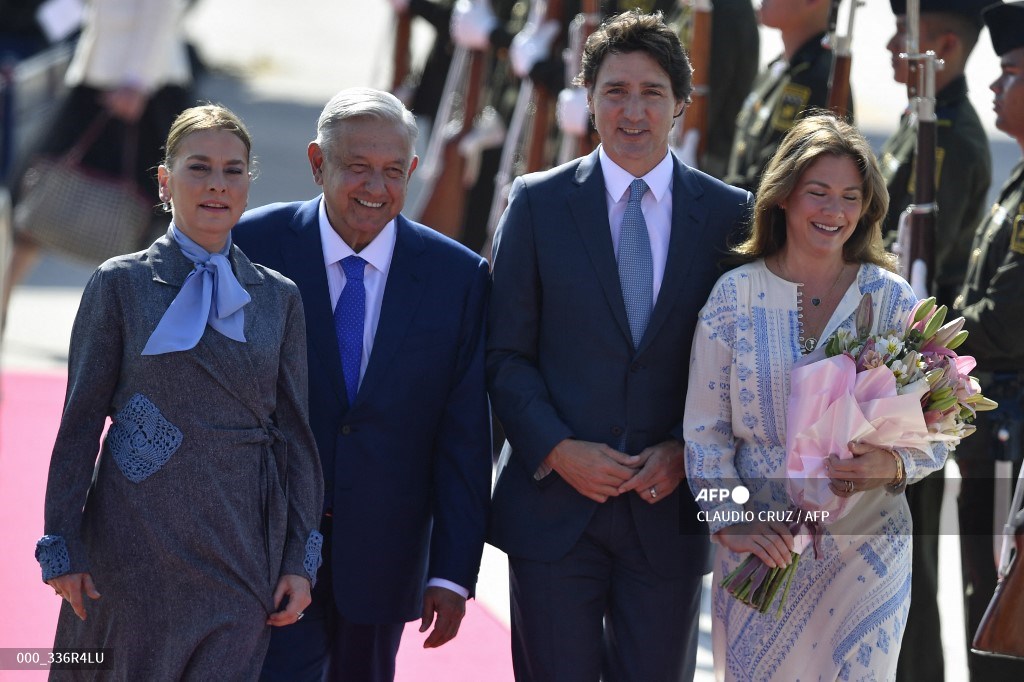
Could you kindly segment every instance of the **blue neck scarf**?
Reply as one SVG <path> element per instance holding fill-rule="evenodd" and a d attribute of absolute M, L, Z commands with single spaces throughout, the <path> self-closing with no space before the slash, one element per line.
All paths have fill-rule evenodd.
<path fill-rule="evenodd" d="M 235 277 L 228 256 L 232 245 L 230 234 L 224 248 L 219 253 L 211 254 L 176 228 L 172 222 L 168 231 L 184 254 L 196 266 L 186 278 L 179 292 L 161 319 L 142 352 L 146 356 L 193 349 L 200 340 L 207 324 L 226 337 L 244 343 L 244 307 L 252 299 Z"/>

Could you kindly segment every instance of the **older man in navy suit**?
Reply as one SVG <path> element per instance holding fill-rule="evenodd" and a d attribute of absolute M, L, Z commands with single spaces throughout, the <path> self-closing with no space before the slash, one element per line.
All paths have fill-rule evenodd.
<path fill-rule="evenodd" d="M 597 151 L 558 168 L 516 179 L 495 241 L 487 359 L 489 390 L 508 439 L 499 463 L 489 540 L 509 554 L 516 680 L 593 682 L 599 680 L 675 681 L 693 677 L 701 580 L 707 564 L 710 542 L 683 479 L 682 423 L 691 341 L 699 310 L 719 275 L 728 236 L 744 226 L 752 196 L 682 164 L 668 149 L 669 131 L 689 100 L 691 68 L 675 34 L 657 16 L 631 11 L 609 20 L 587 40 L 581 77 L 602 144 Z"/>
<path fill-rule="evenodd" d="M 477 578 L 486 525 L 491 469 L 489 409 L 485 390 L 483 333 L 488 281 L 486 262 L 463 246 L 399 215 L 417 159 L 413 154 L 416 126 L 412 115 L 392 94 L 358 87 L 340 92 L 327 104 L 319 119 L 317 137 L 307 148 L 314 180 L 324 193 L 312 201 L 272 205 L 246 213 L 234 232 L 234 240 L 252 260 L 276 269 L 295 281 L 302 295 L 307 321 L 310 417 L 325 477 L 324 566 L 303 620 L 274 632 L 261 679 L 387 681 L 394 678 L 394 663 L 405 621 L 421 618 L 421 632 L 434 625 L 423 646 L 438 647 L 456 635 Z"/>

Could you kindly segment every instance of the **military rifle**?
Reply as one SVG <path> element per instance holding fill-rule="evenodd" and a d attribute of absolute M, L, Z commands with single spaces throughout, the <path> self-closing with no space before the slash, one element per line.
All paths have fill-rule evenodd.
<path fill-rule="evenodd" d="M 821 42 L 821 47 L 831 53 L 831 63 L 828 87 L 829 99 L 831 99 L 833 77 L 836 75 L 836 44 L 838 41 L 838 22 L 841 0 L 830 0 L 828 18 L 826 24 L 826 30 Z"/>
<path fill-rule="evenodd" d="M 569 44 L 563 54 L 566 67 L 566 85 L 568 88 L 581 70 L 584 45 L 588 37 L 597 27 L 601 21 L 600 0 L 583 0 L 581 13 L 577 14 L 569 28 Z M 562 132 L 557 161 L 560 164 L 590 153 L 594 148 L 594 142 L 591 135 L 575 136 Z"/>
<path fill-rule="evenodd" d="M 550 92 L 548 88 L 542 85 L 533 89 L 533 100 L 534 108 L 532 114 L 524 172 L 528 173 L 543 170 L 551 167 L 553 158 L 548 154 L 548 147 L 549 135 L 554 118 L 554 106 L 557 93 Z M 544 22 L 551 20 L 560 20 L 562 12 L 561 5 L 561 0 L 546 0 L 541 4 L 545 5 Z"/>
<path fill-rule="evenodd" d="M 681 123 L 675 127 L 672 146 L 677 149 L 683 147 L 691 132 L 697 136 L 697 145 L 694 155 L 694 159 L 699 167 L 703 163 L 707 146 L 709 97 L 710 89 L 711 37 L 713 11 L 711 0 L 678 0 L 684 11 L 684 30 L 687 37 L 687 52 L 693 68 L 691 102 L 687 106 Z"/>
<path fill-rule="evenodd" d="M 833 51 L 833 60 L 829 78 L 827 108 L 849 121 L 852 117 L 850 97 L 850 78 L 852 62 L 852 43 L 855 14 L 858 8 L 863 5 L 863 0 L 850 0 L 848 16 L 845 34 L 840 36 L 837 29 L 838 10 L 842 0 L 833 0 L 829 28 L 829 32 L 826 36 L 827 45 Z"/>
<path fill-rule="evenodd" d="M 543 158 L 552 116 L 553 95 L 542 86 L 535 84 L 531 78 L 525 77 L 521 80 L 519 94 L 509 123 L 507 136 L 494 180 L 495 190 L 488 219 L 488 236 L 482 253 L 490 259 L 490 248 L 495 231 L 506 206 L 512 181 L 517 175 L 547 168 Z M 539 25 L 550 19 L 558 19 L 561 13 L 561 0 L 531 0 L 528 23 Z"/>
<path fill-rule="evenodd" d="M 916 118 L 917 132 L 913 172 L 914 182 L 913 201 L 901 215 L 899 229 L 901 272 L 920 299 L 928 296 L 935 269 L 935 229 L 937 206 L 935 202 L 936 151 L 935 72 L 942 65 L 933 51 L 921 52 L 919 47 L 920 13 L 920 0 L 907 0 L 907 52 L 900 55 L 908 63 L 907 88 L 911 116 Z"/>
<path fill-rule="evenodd" d="M 396 93 L 408 77 L 410 69 L 411 14 L 407 9 L 395 12 L 395 34 L 393 50 L 392 93 Z"/>
<path fill-rule="evenodd" d="M 458 76 L 468 72 L 463 83 L 460 77 L 450 90 L 446 81 L 445 94 L 451 107 L 461 103 L 461 115 L 452 116 L 451 108 L 443 107 L 447 109 L 445 117 L 437 116 L 431 136 L 431 144 L 436 139 L 442 145 L 442 149 L 428 149 L 427 157 L 436 162 L 430 175 L 429 197 L 417 220 L 454 239 L 460 239 L 464 231 L 464 227 L 467 187 L 465 176 L 466 160 L 459 148 L 459 143 L 472 129 L 474 120 L 480 107 L 485 55 L 479 51 L 456 48 L 465 52 Z M 461 99 L 454 95 L 458 89 L 456 85 L 463 85 Z M 454 68 L 449 70 L 449 79 L 455 72 Z M 425 197 L 428 188 L 424 187 Z"/>

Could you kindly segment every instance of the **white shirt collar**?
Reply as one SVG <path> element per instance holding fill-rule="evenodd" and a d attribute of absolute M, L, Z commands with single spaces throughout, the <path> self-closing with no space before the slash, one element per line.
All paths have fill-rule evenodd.
<path fill-rule="evenodd" d="M 614 202 L 618 202 L 624 198 L 628 199 L 628 189 L 635 177 L 613 161 L 605 152 L 602 144 L 599 148 L 599 158 L 607 192 Z M 647 184 L 655 199 L 659 202 L 670 190 L 673 177 L 674 164 L 670 153 L 667 149 L 665 157 L 650 171 L 642 177 Z"/>
<path fill-rule="evenodd" d="M 396 222 L 393 218 L 372 241 L 357 254 L 336 232 L 327 217 L 325 200 L 322 195 L 318 211 L 320 233 L 325 266 L 329 267 L 334 264 L 351 255 L 358 255 L 378 271 L 386 276 L 390 266 L 397 236 Z"/>

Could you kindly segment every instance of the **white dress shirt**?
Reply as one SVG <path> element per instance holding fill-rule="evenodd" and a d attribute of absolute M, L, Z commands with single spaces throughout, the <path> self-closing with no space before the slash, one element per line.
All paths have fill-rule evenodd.
<path fill-rule="evenodd" d="M 642 198 L 641 207 L 647 226 L 651 250 L 653 269 L 652 304 L 656 302 L 665 273 L 672 220 L 672 188 L 674 164 L 671 156 L 666 148 L 665 157 L 650 171 L 642 177 L 649 189 Z M 619 166 L 607 156 L 602 145 L 599 149 L 599 158 L 606 188 L 607 207 L 614 251 L 617 259 L 621 224 L 629 197 L 629 187 L 635 177 Z"/>
<path fill-rule="evenodd" d="M 653 269 L 652 306 L 656 302 L 665 273 L 669 241 L 671 235 L 673 160 L 667 149 L 666 155 L 654 168 L 642 177 L 649 189 L 641 198 L 641 210 L 644 216 L 650 242 Z M 630 186 L 635 177 L 609 158 L 601 146 L 599 150 L 599 158 L 606 188 L 606 198 L 613 249 L 617 260 L 621 224 L 629 197 Z M 539 466 L 533 476 L 535 480 L 541 480 L 553 471 L 545 459 Z"/>
<path fill-rule="evenodd" d="M 376 237 L 357 254 L 335 231 L 326 214 L 325 202 L 321 199 L 319 210 L 319 226 L 332 310 L 333 311 L 347 280 L 340 262 L 346 257 L 356 255 L 368 262 L 364 269 L 364 284 L 366 296 L 362 354 L 360 365 L 360 384 L 365 373 L 372 350 L 381 309 L 385 288 L 396 241 L 395 220 L 390 221 Z"/>
<path fill-rule="evenodd" d="M 373 240 L 357 254 L 336 232 L 327 217 L 325 200 L 321 197 L 318 213 L 320 234 L 331 304 L 333 312 L 347 279 L 340 261 L 351 255 L 358 255 L 368 263 L 364 268 L 364 284 L 366 297 L 362 354 L 359 381 L 363 379 L 372 349 L 379 320 L 384 294 L 397 236 L 395 220 L 390 221 Z M 469 590 L 446 579 L 432 578 L 428 582 L 428 586 L 444 587 L 468 599 Z"/>

